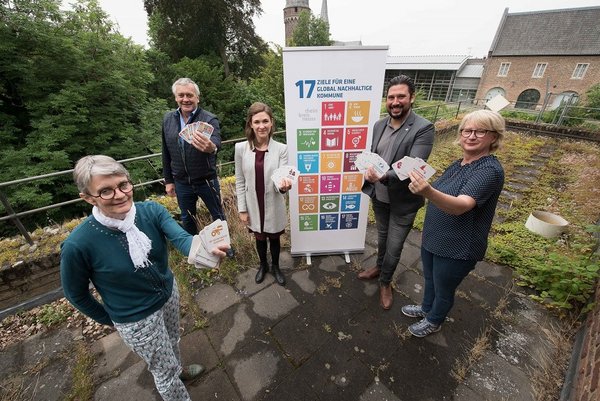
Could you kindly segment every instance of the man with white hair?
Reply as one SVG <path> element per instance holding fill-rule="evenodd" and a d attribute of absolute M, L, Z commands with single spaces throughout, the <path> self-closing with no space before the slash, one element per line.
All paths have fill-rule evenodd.
<path fill-rule="evenodd" d="M 225 220 L 221 202 L 221 197 L 216 165 L 216 155 L 221 146 L 220 125 L 218 118 L 213 114 L 199 107 L 200 98 L 200 91 L 197 84 L 189 78 L 180 78 L 172 84 L 172 91 L 179 108 L 164 115 L 162 130 L 162 150 L 163 172 L 165 183 L 165 188 L 167 195 L 177 198 L 180 209 L 183 226 L 190 234 L 198 234 L 198 229 L 194 220 L 197 210 L 196 205 L 198 197 L 202 199 L 214 220 L 218 219 Z M 196 122 L 204 122 L 210 124 L 213 128 L 212 135 L 208 138 L 200 133 L 195 131 L 190 144 L 177 135 L 187 125 Z"/>

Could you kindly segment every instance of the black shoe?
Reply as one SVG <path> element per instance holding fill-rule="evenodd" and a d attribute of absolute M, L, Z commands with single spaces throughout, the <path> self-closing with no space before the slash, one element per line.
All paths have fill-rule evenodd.
<path fill-rule="evenodd" d="M 280 270 L 278 265 L 273 265 L 272 268 L 272 273 L 275 278 L 275 279 L 279 285 L 284 286 L 286 283 L 285 277 L 284 276 Z"/>
<path fill-rule="evenodd" d="M 235 252 L 233 248 L 232 247 L 230 248 L 229 249 L 225 251 L 227 257 L 229 258 L 233 258 L 235 256 Z"/>
<path fill-rule="evenodd" d="M 258 284 L 262 283 L 262 282 L 264 279 L 266 274 L 269 270 L 269 268 L 267 264 L 266 263 L 264 264 L 261 263 L 261 264 L 255 277 L 255 282 Z"/>

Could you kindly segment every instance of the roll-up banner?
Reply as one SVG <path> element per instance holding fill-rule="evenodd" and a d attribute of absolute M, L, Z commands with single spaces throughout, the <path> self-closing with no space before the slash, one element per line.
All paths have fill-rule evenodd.
<path fill-rule="evenodd" d="M 291 252 L 293 256 L 363 252 L 368 218 L 369 197 L 361 193 L 363 177 L 354 165 L 354 158 L 364 150 L 369 150 L 372 138 L 372 127 L 380 115 L 387 51 L 387 46 L 366 46 L 362 47 L 306 47 L 284 48 L 283 55 L 286 131 L 289 163 L 297 166 L 299 172 L 298 181 L 291 191 L 289 201 L 291 241 Z"/>

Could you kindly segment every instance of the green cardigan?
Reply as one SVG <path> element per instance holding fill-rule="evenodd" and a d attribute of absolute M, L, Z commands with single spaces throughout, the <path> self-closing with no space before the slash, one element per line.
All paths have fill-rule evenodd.
<path fill-rule="evenodd" d="M 168 252 L 167 239 L 184 255 L 188 255 L 193 237 L 177 224 L 165 208 L 157 203 L 148 201 L 136 204 L 135 225 L 152 240 L 152 248 L 149 257 L 152 266 L 136 269 L 129 255 L 126 235 L 118 230 L 111 229 L 101 224 L 92 216 L 84 220 L 61 245 L 61 278 L 65 297 L 81 312 L 100 323 L 110 325 L 114 322 L 123 323 L 139 321 L 160 309 L 171 295 L 173 284 L 173 274 L 168 266 Z M 98 302 L 89 291 L 89 282 L 93 283 L 102 299 L 102 303 Z"/>

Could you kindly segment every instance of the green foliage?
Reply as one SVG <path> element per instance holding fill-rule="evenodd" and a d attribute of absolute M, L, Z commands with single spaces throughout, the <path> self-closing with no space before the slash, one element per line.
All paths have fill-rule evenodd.
<path fill-rule="evenodd" d="M 72 168 L 75 161 L 84 155 L 101 153 L 120 159 L 148 153 L 150 148 L 156 149 L 157 124 L 151 129 L 148 124 L 158 109 L 165 110 L 165 103 L 149 98 L 146 89 L 153 79 L 143 49 L 117 33 L 106 15 L 94 0 L 80 0 L 69 11 L 59 10 L 61 2 L 57 0 L 36 1 L 16 0 L 2 5 L 3 23 L 0 28 L 0 122 L 3 145 L 0 149 L 0 181 L 8 181 Z M 77 192 L 67 175 L 22 186 L 10 187 L 9 199 L 15 210 L 29 209 L 72 199 Z M 155 170 L 147 164 L 134 167 L 131 175 L 143 174 L 157 179 Z M 61 219 L 61 212 L 51 212 L 47 215 L 53 219 Z M 28 224 L 41 223 L 42 214 Z M 141 116 L 150 119 L 143 122 Z"/>
<path fill-rule="evenodd" d="M 282 51 L 281 47 L 277 46 L 275 51 L 269 50 L 264 56 L 265 62 L 263 66 L 256 77 L 250 80 L 248 87 L 250 99 L 251 102 L 259 101 L 269 105 L 273 110 L 276 123 L 276 130 L 281 130 L 285 129 L 285 125 L 283 68 Z"/>
<path fill-rule="evenodd" d="M 308 11 L 302 11 L 298 18 L 298 22 L 293 32 L 291 40 L 290 46 L 329 46 L 333 43 L 330 38 L 329 26 L 328 23 L 313 15 Z"/>
<path fill-rule="evenodd" d="M 56 325 L 64 322 L 72 315 L 73 311 L 67 304 L 56 306 L 56 307 L 51 304 L 45 304 L 42 308 L 37 318 L 38 322 L 48 327 Z"/>
<path fill-rule="evenodd" d="M 593 86 L 586 92 L 586 105 L 589 107 L 600 109 L 600 84 L 597 84 Z M 596 118 L 600 118 L 600 117 L 596 117 Z"/>
<path fill-rule="evenodd" d="M 221 61 L 224 74 L 229 77 L 230 72 L 239 77 L 246 78 L 252 76 L 262 64 L 261 54 L 266 50 L 266 44 L 255 32 L 253 17 L 262 13 L 260 0 L 225 1 L 221 0 L 183 0 L 174 2 L 169 0 L 144 0 L 144 5 L 149 17 L 149 32 L 153 47 L 169 56 L 173 63 L 186 57 L 194 59 L 203 56 L 216 57 Z"/>

